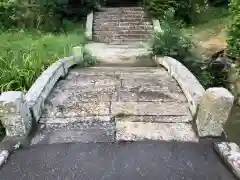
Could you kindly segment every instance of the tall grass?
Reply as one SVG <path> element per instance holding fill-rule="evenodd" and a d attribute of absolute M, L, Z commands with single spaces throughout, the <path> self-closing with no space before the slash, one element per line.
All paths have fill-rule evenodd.
<path fill-rule="evenodd" d="M 48 33 L 44 33 L 37 31 L 24 31 L 4 32 L 0 32 L 0 37 L 1 41 L 0 46 L 0 92 L 14 90 L 27 91 L 31 86 L 39 75 L 51 64 L 55 61 L 62 57 L 69 56 L 71 53 L 72 47 L 84 43 L 84 31 L 83 26 L 79 24 L 71 27 L 71 29 L 66 32 L 61 33 L 57 34 Z"/>

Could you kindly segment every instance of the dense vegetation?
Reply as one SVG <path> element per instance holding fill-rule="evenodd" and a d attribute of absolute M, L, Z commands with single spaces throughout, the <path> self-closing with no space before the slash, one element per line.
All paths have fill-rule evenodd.
<path fill-rule="evenodd" d="M 229 27 L 228 38 L 228 48 L 230 55 L 238 59 L 239 62 L 240 58 L 240 1 L 238 0 L 231 0 L 229 5 L 230 13 L 230 19 L 231 19 Z"/>
<path fill-rule="evenodd" d="M 226 72 L 224 68 L 218 69 L 211 64 L 211 57 L 206 61 L 199 56 L 197 56 L 197 52 L 192 50 L 197 48 L 192 39 L 192 37 L 189 37 L 182 28 L 183 27 L 195 26 L 202 23 L 208 22 L 214 19 L 218 19 L 227 15 L 227 8 L 224 2 L 220 3 L 220 7 L 216 6 L 215 2 L 211 1 L 195 0 L 191 1 L 185 0 L 181 1 L 175 0 L 171 1 L 152 0 L 146 1 L 147 5 L 146 7 L 151 15 L 156 18 L 160 19 L 163 32 L 157 32 L 153 37 L 150 43 L 153 50 L 156 55 L 164 55 L 173 57 L 180 61 L 193 72 L 204 87 L 206 88 L 214 86 L 224 86 L 227 77 Z"/>
<path fill-rule="evenodd" d="M 75 21 L 80 20 L 85 18 L 88 12 L 100 6 L 100 0 L 56 0 L 36 0 L 29 3 L 29 0 L 2 0 L 0 3 L 0 28 L 4 29 L 15 28 L 36 28 L 40 30 L 54 32 L 64 30 L 64 22 L 67 18 L 67 20 Z"/>
<path fill-rule="evenodd" d="M 203 23 L 208 21 L 212 18 L 221 17 L 226 15 L 226 11 L 223 10 L 223 12 L 219 13 L 219 8 L 218 6 L 221 5 L 220 7 L 226 7 L 227 1 L 228 0 L 166 0 L 143 0 L 145 8 L 149 13 L 152 16 L 158 19 L 162 19 L 165 13 L 165 11 L 169 9 L 169 8 L 173 8 L 175 12 L 174 13 L 175 19 L 177 19 L 180 23 L 189 24 Z"/>

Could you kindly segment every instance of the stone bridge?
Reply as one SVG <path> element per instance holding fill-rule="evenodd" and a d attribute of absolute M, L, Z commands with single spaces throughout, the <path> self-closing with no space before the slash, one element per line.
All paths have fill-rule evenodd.
<path fill-rule="evenodd" d="M 153 56 L 139 41 L 145 40 L 149 35 L 150 30 L 161 31 L 158 21 L 149 22 L 149 18 L 144 15 L 143 8 L 113 8 L 105 9 L 106 12 L 90 13 L 87 19 L 86 36 L 100 42 L 87 44 L 84 50 L 96 56 L 98 63 L 96 67 L 86 68 L 79 66 L 84 60 L 82 47 L 73 47 L 73 56 L 60 59 L 43 72 L 26 94 L 22 92 L 3 92 L 0 97 L 0 119 L 6 129 L 6 136 L 0 144 L 0 166 L 6 160 L 12 151 L 24 145 L 29 147 L 18 151 L 11 156 L 8 163 L 0 170 L 1 179 L 87 179 L 158 179 L 164 177 L 163 179 L 209 179 L 213 180 L 218 179 L 231 180 L 235 178 L 219 160 L 212 150 L 212 143 L 236 175 L 240 176 L 239 148 L 231 143 L 221 143 L 223 132 L 222 127 L 227 119 L 234 100 L 233 96 L 225 88 L 212 88 L 205 90 L 191 72 L 174 58 Z M 122 21 L 116 21 L 114 14 L 120 15 L 124 12 Z M 126 21 L 131 24 L 126 27 L 122 22 Z M 129 14 L 138 24 L 127 17 Z M 105 26 L 101 23 L 105 21 L 109 22 Z M 137 31 L 135 27 L 144 29 Z M 114 22 L 118 28 L 113 28 Z"/>

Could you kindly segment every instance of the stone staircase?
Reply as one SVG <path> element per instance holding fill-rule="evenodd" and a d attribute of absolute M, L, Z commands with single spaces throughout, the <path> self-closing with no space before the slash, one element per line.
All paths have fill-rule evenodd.
<path fill-rule="evenodd" d="M 145 41 L 148 39 L 152 32 L 153 28 L 152 24 L 151 19 L 147 17 L 142 7 L 116 7 L 114 8 L 103 8 L 98 12 L 94 13 L 93 36 L 93 41 L 114 44 L 126 44 L 134 42 Z"/>
<path fill-rule="evenodd" d="M 83 69 L 76 68 L 70 71 L 69 75 L 64 79 L 59 81 L 48 98 L 45 104 L 45 109 L 39 123 L 39 129 L 36 135 L 32 140 L 32 144 L 46 144 L 76 142 L 105 142 L 128 141 L 137 141 L 146 139 L 153 140 L 172 140 L 196 142 L 198 140 L 194 132 L 191 124 L 192 118 L 190 114 L 185 96 L 175 80 L 172 78 L 164 68 L 138 67 L 97 67 L 93 68 Z"/>

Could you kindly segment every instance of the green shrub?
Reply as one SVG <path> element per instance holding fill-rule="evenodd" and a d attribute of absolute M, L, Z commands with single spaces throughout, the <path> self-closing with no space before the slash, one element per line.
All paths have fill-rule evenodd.
<path fill-rule="evenodd" d="M 227 39 L 228 45 L 228 50 L 231 56 L 236 57 L 239 61 L 240 59 L 240 1 L 238 0 L 231 0 L 229 5 L 230 9 L 230 22 L 228 34 L 228 41 Z"/>
<path fill-rule="evenodd" d="M 10 28 L 21 27 L 25 25 L 22 23 L 24 18 L 24 14 L 26 13 L 26 9 L 25 8 L 21 6 L 21 1 L 17 1 L 3 0 L 4 1 L 0 2 L 0 28 L 3 29 L 8 29 Z"/>
<path fill-rule="evenodd" d="M 163 32 L 155 32 L 154 36 L 153 37 L 150 41 L 150 46 L 151 46 L 154 53 L 158 55 L 170 56 L 179 59 L 183 59 L 188 56 L 189 56 L 189 51 L 192 47 L 193 45 L 189 38 L 184 35 L 179 27 L 175 25 L 174 18 L 173 20 L 174 10 L 171 8 L 165 12 L 164 19 L 161 23 L 161 27 L 163 30 Z"/>
<path fill-rule="evenodd" d="M 202 85 L 206 88 L 217 86 L 224 86 L 227 75 L 224 71 L 217 70 L 213 68 L 208 64 L 202 62 L 202 60 L 197 58 L 194 54 L 191 53 L 191 49 L 195 46 L 190 40 L 176 24 L 173 17 L 174 12 L 171 8 L 165 12 L 164 19 L 161 23 L 161 27 L 164 32 L 158 32 L 151 38 L 150 45 L 155 55 L 165 56 L 169 56 L 175 58 L 188 68 L 197 78 Z"/>
<path fill-rule="evenodd" d="M 88 13 L 93 9 L 99 8 L 103 0 L 50 0 L 36 0 L 34 5 L 30 5 L 23 1 L 19 0 L 2 0 L 5 2 L 0 2 L 0 29 L 21 28 L 36 28 L 43 31 L 54 32 L 58 32 L 62 30 L 63 22 L 64 19 L 72 20 L 76 21 L 85 18 Z"/>
<path fill-rule="evenodd" d="M 197 23 L 199 18 L 207 12 L 209 8 L 208 0 L 172 0 L 168 1 L 164 0 L 144 0 L 144 6 L 151 16 L 158 19 L 162 19 L 166 10 L 170 8 L 174 8 L 175 10 L 175 19 L 180 20 L 185 23 L 188 24 L 193 24 Z"/>

